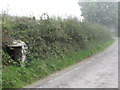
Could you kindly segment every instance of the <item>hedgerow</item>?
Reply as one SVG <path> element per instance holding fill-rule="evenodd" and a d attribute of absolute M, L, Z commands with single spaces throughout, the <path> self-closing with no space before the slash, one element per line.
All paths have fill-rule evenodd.
<path fill-rule="evenodd" d="M 76 18 L 72 18 L 70 17 L 66 19 L 61 19 L 60 17 L 56 19 L 51 18 L 43 20 L 36 20 L 32 18 L 26 17 L 15 17 L 6 14 L 2 17 L 3 21 L 3 43 L 3 47 L 5 43 L 9 43 L 12 39 L 19 39 L 25 42 L 28 46 L 29 50 L 28 59 L 30 60 L 39 58 L 44 59 L 52 55 L 58 55 L 65 52 L 65 51 L 70 49 L 77 50 L 83 49 L 88 47 L 90 42 L 98 42 L 96 43 L 104 42 L 107 40 L 111 39 L 111 35 L 108 29 L 108 28 L 98 24 L 91 24 L 87 22 L 81 22 Z M 73 47 L 69 47 L 72 45 L 74 45 Z M 4 61 L 4 58 L 3 59 Z"/>
<path fill-rule="evenodd" d="M 78 59 L 77 60 L 86 56 L 90 53 L 91 55 L 91 48 L 99 46 L 104 44 L 113 39 L 112 38 L 109 28 L 99 24 L 92 24 L 88 22 L 81 22 L 76 18 L 72 18 L 70 17 L 66 19 L 61 19 L 60 17 L 56 18 L 52 18 L 37 20 L 35 18 L 25 17 L 19 17 L 11 16 L 7 14 L 4 14 L 2 18 L 3 22 L 2 23 L 3 35 L 2 39 L 3 55 L 2 62 L 3 60 L 3 87 L 14 87 L 17 83 L 13 82 L 17 80 L 22 84 L 21 78 L 21 76 L 17 77 L 20 66 L 18 69 L 17 65 L 19 64 L 15 63 L 13 65 L 13 61 L 8 55 L 5 50 L 4 47 L 14 39 L 21 40 L 25 42 L 27 44 L 28 48 L 28 52 L 27 57 L 28 63 L 26 66 L 25 72 L 30 74 L 31 76 L 30 77 L 34 78 L 33 72 L 34 73 L 35 72 L 37 76 L 41 75 L 41 77 L 56 70 L 60 69 L 65 66 L 69 65 L 69 64 L 75 62 L 71 60 L 74 58 Z M 12 73 L 7 76 L 7 68 L 9 68 L 9 73 Z M 43 62 L 48 66 L 42 67 L 42 64 Z M 78 54 L 78 52 L 79 52 L 83 53 L 83 57 Z M 16 74 L 15 76 L 15 73 L 12 77 L 12 74 L 14 70 Z M 76 52 L 77 56 L 73 57 L 72 57 Z M 56 57 L 54 61 L 52 57 Z M 36 72 L 40 70 L 43 72 Z M 28 80 L 29 78 L 29 77 L 25 76 Z M 27 81 L 24 82 L 24 79 L 23 82 L 27 84 Z M 59 59 L 63 59 L 63 63 L 61 60 Z M 47 68 L 48 72 L 45 72 Z M 16 79 L 12 78 L 16 76 Z M 68 60 L 65 59 L 70 59 L 68 63 Z M 10 67 L 11 69 L 12 67 L 11 72 L 10 71 Z M 17 86 L 20 87 L 24 85 L 22 85 L 21 86 Z M 38 65 L 39 63 L 41 66 Z M 86 51 L 85 52 L 85 53 L 82 52 Z M 12 61 L 12 63 L 9 62 Z M 34 62 L 34 64 L 31 63 Z M 52 63 L 53 61 L 54 65 Z M 39 68 L 35 68 L 38 67 L 39 66 Z M 13 79 L 12 80 L 12 81 L 9 80 Z M 29 79 L 32 80 L 30 82 L 33 80 Z"/>

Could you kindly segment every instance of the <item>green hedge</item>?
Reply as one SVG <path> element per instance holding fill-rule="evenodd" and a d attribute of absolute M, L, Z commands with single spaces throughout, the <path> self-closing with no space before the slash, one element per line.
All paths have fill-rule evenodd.
<path fill-rule="evenodd" d="M 15 17 L 5 14 L 4 14 L 2 18 L 3 20 L 2 27 L 3 25 L 3 36 L 2 41 L 3 50 L 2 54 L 3 56 L 2 60 L 3 64 L 3 87 L 6 88 L 17 87 L 21 87 L 34 81 L 38 78 L 42 79 L 41 78 L 55 71 L 74 63 L 79 60 L 86 57 L 91 55 L 93 52 L 100 51 L 95 49 L 98 47 L 101 49 L 104 48 L 105 44 L 112 40 L 112 37 L 108 27 L 107 29 L 107 27 L 97 24 L 93 24 L 86 22 L 81 22 L 76 18 L 72 18 L 70 17 L 66 19 L 61 19 L 59 16 L 57 19 L 51 18 L 44 20 L 35 20 L 34 18 L 24 17 Z M 4 49 L 5 46 L 10 43 L 13 39 L 19 39 L 23 41 L 27 44 L 29 51 L 27 55 L 27 59 L 29 62 L 26 66 L 25 68 L 19 67 L 19 65 L 11 59 Z M 26 78 L 28 79 L 26 81 L 25 77 Z"/>
<path fill-rule="evenodd" d="M 50 56 L 53 55 L 59 55 L 70 49 L 71 50 L 76 51 L 74 50 L 79 50 L 84 49 L 88 47 L 90 42 L 95 42 L 99 43 L 104 42 L 111 39 L 111 35 L 108 29 L 108 28 L 105 27 L 98 24 L 91 24 L 87 22 L 81 22 L 76 18 L 72 18 L 70 17 L 67 19 L 62 20 L 59 16 L 57 19 L 50 18 L 45 20 L 36 20 L 31 18 L 25 17 L 13 17 L 6 14 L 5 14 L 3 18 L 3 46 L 6 42 L 8 43 L 13 39 L 18 39 L 22 40 L 28 45 L 29 49 L 28 60 L 39 59 L 45 59 Z M 10 40 L 7 39 L 9 38 Z M 70 46 L 72 45 L 73 47 Z M 4 58 L 3 59 L 4 61 Z"/>

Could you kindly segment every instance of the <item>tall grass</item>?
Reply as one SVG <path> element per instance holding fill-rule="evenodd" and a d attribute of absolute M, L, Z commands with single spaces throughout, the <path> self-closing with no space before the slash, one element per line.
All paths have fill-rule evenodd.
<path fill-rule="evenodd" d="M 9 67 L 4 68 L 3 73 L 3 88 L 20 88 L 32 83 L 38 80 L 40 80 L 45 77 L 57 71 L 65 68 L 82 60 L 85 58 L 86 58 L 101 50 L 102 50 L 108 46 L 113 43 L 114 40 L 111 40 L 106 43 L 98 45 L 94 45 L 94 46 L 92 45 L 91 49 L 86 49 L 82 51 L 74 52 L 69 52 L 65 54 L 64 55 L 63 57 L 57 56 L 49 57 L 49 59 L 41 60 L 33 60 L 25 67 L 11 66 L 7 66 Z"/>

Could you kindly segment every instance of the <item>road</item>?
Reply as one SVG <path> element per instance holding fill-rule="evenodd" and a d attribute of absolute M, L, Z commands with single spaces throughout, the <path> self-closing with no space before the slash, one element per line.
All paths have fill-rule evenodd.
<path fill-rule="evenodd" d="M 75 65 L 71 66 L 68 68 L 59 72 L 57 72 L 46 78 L 33 84 L 29 86 L 26 87 L 29 88 L 118 88 L 118 42 L 116 39 L 115 43 L 110 46 L 103 51 L 96 54 L 80 62 Z"/>

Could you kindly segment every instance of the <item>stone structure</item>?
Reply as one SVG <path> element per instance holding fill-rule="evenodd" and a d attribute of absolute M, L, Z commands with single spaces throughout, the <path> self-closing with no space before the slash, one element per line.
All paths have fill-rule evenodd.
<path fill-rule="evenodd" d="M 19 40 L 13 40 L 13 42 L 9 45 L 8 46 L 11 50 L 11 54 L 12 58 L 16 61 L 20 61 L 22 66 L 26 65 L 25 64 L 26 59 L 27 47 L 27 46 L 23 41 Z"/>

